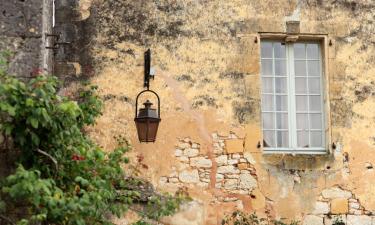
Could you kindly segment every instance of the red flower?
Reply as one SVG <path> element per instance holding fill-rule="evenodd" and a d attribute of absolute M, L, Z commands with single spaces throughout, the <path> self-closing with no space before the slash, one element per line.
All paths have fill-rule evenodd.
<path fill-rule="evenodd" d="M 83 156 L 78 155 L 74 154 L 73 154 L 71 159 L 75 161 L 81 161 L 85 160 L 85 157 Z"/>

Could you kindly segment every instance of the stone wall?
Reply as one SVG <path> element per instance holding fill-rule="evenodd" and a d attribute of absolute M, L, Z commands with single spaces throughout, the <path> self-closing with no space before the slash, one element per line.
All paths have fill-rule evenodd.
<path fill-rule="evenodd" d="M 198 1 L 160 0 L 140 1 L 84 0 L 78 4 L 79 11 L 86 16 L 82 21 L 88 39 L 83 52 L 90 57 L 92 81 L 99 86 L 100 94 L 105 101 L 105 111 L 96 126 L 88 129 L 92 137 L 101 145 L 110 150 L 115 144 L 113 134 L 125 134 L 133 146 L 133 155 L 142 154 L 149 169 L 144 169 L 142 176 L 152 182 L 159 190 L 173 192 L 180 187 L 186 187 L 201 211 L 192 224 L 219 224 L 224 215 L 238 209 L 248 212 L 256 211 L 260 216 L 275 218 L 285 218 L 303 221 L 307 224 L 329 224 L 331 214 L 341 215 L 349 221 L 372 220 L 370 213 L 375 212 L 373 181 L 375 177 L 372 167 L 375 161 L 371 153 L 375 150 L 374 133 L 375 122 L 373 109 L 375 105 L 374 85 L 374 2 L 370 0 L 356 1 L 342 0 L 320 1 L 316 0 L 248 1 L 244 0 L 232 1 Z M 307 155 L 263 155 L 260 115 L 260 45 L 263 31 L 286 36 L 292 30 L 300 34 L 321 35 L 324 39 L 323 46 L 325 50 L 327 108 L 329 121 L 329 153 L 321 156 Z M 135 97 L 142 89 L 143 75 L 143 53 L 149 47 L 152 51 L 152 64 L 156 70 L 156 76 L 150 85 L 161 97 L 161 122 L 156 143 L 143 145 L 138 142 L 133 121 Z M 327 198 L 324 193 L 334 188 L 347 192 L 352 196 Z M 185 213 L 183 218 L 172 220 L 167 224 L 189 224 L 189 217 L 198 211 Z M 73 82 L 68 89 L 74 90 L 75 86 Z M 349 222 L 353 224 L 364 224 L 361 222 Z"/>
<path fill-rule="evenodd" d="M 238 209 L 271 218 L 284 218 L 300 220 L 305 224 L 331 224 L 336 216 L 353 225 L 374 223 L 375 203 L 374 172 L 375 128 L 374 109 L 375 105 L 374 72 L 375 38 L 374 13 L 375 3 L 371 0 L 354 1 L 348 0 L 289 0 L 235 1 L 219 0 L 213 1 L 167 0 L 134 1 L 129 0 L 66 0 L 56 3 L 56 31 L 62 32 L 61 41 L 70 43 L 56 50 L 55 72 L 65 83 L 62 93 L 74 92 L 77 80 L 88 79 L 99 86 L 99 92 L 105 102 L 104 113 L 95 126 L 87 128 L 92 138 L 106 149 L 111 149 L 116 143 L 112 135 L 119 134 L 125 135 L 133 147 L 132 155 L 142 154 L 148 169 L 143 169 L 141 176 L 149 180 L 161 191 L 173 192 L 182 187 L 187 189 L 194 201 L 175 217 L 166 219 L 166 224 L 219 224 L 224 215 Z M 260 45 L 263 31 L 286 36 L 292 29 L 297 33 L 295 38 L 302 34 L 323 36 L 325 53 L 327 108 L 330 141 L 328 154 L 322 156 L 306 155 L 263 154 L 260 115 Z M 149 47 L 152 51 L 152 64 L 156 70 L 155 80 L 151 81 L 151 86 L 161 97 L 161 122 L 156 143 L 150 144 L 139 144 L 133 122 L 135 97 L 143 87 L 143 53 Z M 23 49 L 21 54 L 13 59 L 15 66 L 22 57 L 35 56 L 24 65 L 12 69 L 26 71 L 41 62 L 41 57 L 27 46 L 42 46 L 38 42 L 42 36 L 40 24 L 26 27 L 20 19 L 21 31 L 4 28 L 8 22 L 1 21 L 2 43 L 15 43 L 13 49 Z M 35 1 L 18 1 L 14 5 L 2 0 L 8 8 L 20 7 L 24 10 L 35 9 L 35 4 L 25 9 L 26 5 Z M 0 16 L 17 16 L 22 10 L 14 9 L 10 14 L 4 13 Z M 125 217 L 119 224 L 127 222 Z"/>
<path fill-rule="evenodd" d="M 0 0 L 0 52 L 10 52 L 8 71 L 10 75 L 16 76 L 24 80 L 27 80 L 39 74 L 52 72 L 52 64 L 53 52 L 45 48 L 50 45 L 51 39 L 45 35 L 52 32 L 52 0 Z M 0 178 L 10 173 L 14 160 L 17 156 L 17 152 L 9 152 L 4 150 L 3 139 L 0 134 Z"/>

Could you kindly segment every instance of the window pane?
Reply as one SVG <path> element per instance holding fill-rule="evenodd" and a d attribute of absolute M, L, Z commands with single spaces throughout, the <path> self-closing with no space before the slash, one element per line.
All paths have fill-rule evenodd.
<path fill-rule="evenodd" d="M 322 147 L 322 132 L 318 131 L 311 131 L 310 133 L 311 143 L 311 147 Z"/>
<path fill-rule="evenodd" d="M 296 43 L 295 45 L 294 43 L 294 57 L 300 59 L 305 59 L 305 54 L 306 56 L 305 49 L 305 44 L 300 43 Z"/>
<path fill-rule="evenodd" d="M 310 111 L 320 111 L 321 109 L 321 96 L 309 96 L 310 107 Z"/>
<path fill-rule="evenodd" d="M 266 59 L 262 59 L 261 64 L 262 64 L 261 67 L 261 74 L 264 75 L 273 75 L 272 70 L 272 60 Z"/>
<path fill-rule="evenodd" d="M 285 58 L 286 54 L 285 48 L 285 44 L 279 43 L 274 43 L 274 50 L 275 58 Z"/>
<path fill-rule="evenodd" d="M 274 113 L 264 113 L 262 114 L 263 122 L 263 128 L 266 129 L 274 129 L 275 125 L 274 120 Z"/>
<path fill-rule="evenodd" d="M 287 96 L 283 96 L 277 95 L 276 98 L 276 111 L 287 111 L 288 109 L 288 107 Z"/>
<path fill-rule="evenodd" d="M 287 92 L 287 79 L 285 78 L 276 78 L 276 93 L 286 94 Z"/>
<path fill-rule="evenodd" d="M 295 75 L 298 76 L 306 76 L 306 61 L 299 61 L 301 60 L 297 61 L 294 62 L 295 66 Z"/>
<path fill-rule="evenodd" d="M 264 58 L 272 58 L 272 43 L 270 42 L 262 42 L 261 45 L 261 57 Z"/>
<path fill-rule="evenodd" d="M 275 76 L 285 76 L 286 74 L 286 61 L 284 60 L 275 60 Z"/>
<path fill-rule="evenodd" d="M 275 147 L 275 132 L 273 131 L 264 131 L 263 134 L 263 146 L 266 147 Z"/>
<path fill-rule="evenodd" d="M 262 95 L 262 110 L 265 111 L 273 111 L 274 109 L 274 96 L 272 95 Z"/>
<path fill-rule="evenodd" d="M 320 114 L 310 114 L 310 128 L 313 129 L 322 129 L 322 114 L 318 113 Z"/>
<path fill-rule="evenodd" d="M 276 113 L 276 128 L 279 129 L 288 129 L 288 114 L 286 113 Z"/>
<path fill-rule="evenodd" d="M 287 147 L 289 146 L 288 139 L 289 141 L 288 132 L 286 131 L 278 131 L 276 132 L 277 134 L 277 147 Z"/>
<path fill-rule="evenodd" d="M 310 59 L 319 59 L 319 45 L 317 44 L 307 44 L 307 58 Z"/>
<path fill-rule="evenodd" d="M 296 109 L 297 111 L 301 111 L 306 112 L 308 110 L 307 106 L 308 102 L 307 100 L 307 96 L 296 96 Z"/>
<path fill-rule="evenodd" d="M 308 61 L 308 76 L 320 76 L 319 61 L 315 61 L 316 60 L 312 61 Z"/>
<path fill-rule="evenodd" d="M 273 87 L 274 86 L 273 81 L 274 78 L 262 78 L 262 92 L 265 93 L 273 93 L 274 90 Z"/>
<path fill-rule="evenodd" d="M 297 113 L 297 129 L 306 130 L 308 129 L 308 114 L 304 113 Z"/>
<path fill-rule="evenodd" d="M 309 147 L 309 136 L 307 131 L 298 131 L 297 134 L 297 143 L 298 147 L 302 147 L 305 148 Z"/>
<path fill-rule="evenodd" d="M 312 94 L 318 94 L 322 93 L 319 91 L 321 90 L 320 87 L 320 78 L 309 78 L 309 93 Z"/>
<path fill-rule="evenodd" d="M 296 85 L 295 90 L 296 88 L 296 94 L 306 94 L 307 92 L 306 78 L 296 78 L 295 87 Z"/>

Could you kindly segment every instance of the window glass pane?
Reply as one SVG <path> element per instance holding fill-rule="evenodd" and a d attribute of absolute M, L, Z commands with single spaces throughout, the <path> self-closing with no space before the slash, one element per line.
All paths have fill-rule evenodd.
<path fill-rule="evenodd" d="M 319 91 L 321 90 L 320 87 L 320 78 L 309 78 L 308 82 L 309 84 L 309 93 L 312 94 L 318 94 L 322 93 Z"/>
<path fill-rule="evenodd" d="M 272 70 L 272 60 L 268 59 L 262 59 L 261 64 L 262 64 L 261 67 L 261 74 L 264 75 L 273 75 Z"/>
<path fill-rule="evenodd" d="M 285 48 L 285 44 L 279 43 L 274 43 L 274 50 L 275 58 L 285 58 L 286 54 Z"/>
<path fill-rule="evenodd" d="M 272 95 L 262 95 L 262 110 L 265 111 L 273 111 L 274 109 L 274 96 Z"/>
<path fill-rule="evenodd" d="M 322 147 L 322 132 L 320 131 L 311 131 L 310 133 L 311 143 L 311 147 Z"/>
<path fill-rule="evenodd" d="M 297 143 L 298 147 L 306 148 L 309 147 L 309 136 L 307 131 L 298 131 L 297 134 Z"/>
<path fill-rule="evenodd" d="M 262 42 L 261 45 L 261 57 L 264 58 L 272 58 L 272 43 L 270 42 Z"/>
<path fill-rule="evenodd" d="M 284 60 L 275 60 L 275 76 L 286 76 L 286 61 Z"/>
<path fill-rule="evenodd" d="M 276 113 L 276 128 L 279 129 L 288 129 L 288 114 L 286 113 Z"/>
<path fill-rule="evenodd" d="M 308 61 L 308 76 L 320 76 L 320 74 L 319 61 L 315 61 L 315 60 L 313 61 Z"/>
<path fill-rule="evenodd" d="M 297 111 L 301 111 L 305 112 L 308 110 L 307 103 L 308 105 L 307 96 L 296 96 L 296 109 Z"/>
<path fill-rule="evenodd" d="M 273 88 L 274 84 L 273 79 L 275 78 L 270 78 L 266 77 L 268 78 L 262 78 L 262 92 L 265 93 L 273 93 L 274 89 Z"/>
<path fill-rule="evenodd" d="M 277 147 L 287 147 L 289 146 L 288 139 L 289 141 L 288 132 L 286 131 L 278 131 L 276 132 L 277 134 Z"/>
<path fill-rule="evenodd" d="M 264 131 L 263 134 L 263 146 L 266 147 L 275 147 L 275 132 L 273 131 Z"/>
<path fill-rule="evenodd" d="M 306 94 L 307 92 L 306 78 L 296 78 L 295 85 L 296 94 Z"/>
<path fill-rule="evenodd" d="M 287 111 L 288 109 L 288 107 L 287 96 L 283 96 L 277 95 L 276 98 L 276 111 Z"/>
<path fill-rule="evenodd" d="M 317 114 L 313 113 L 315 114 L 310 114 L 310 128 L 313 129 L 322 129 L 322 114 Z"/>
<path fill-rule="evenodd" d="M 263 122 L 263 128 L 266 129 L 274 129 L 275 125 L 274 118 L 274 113 L 264 113 L 262 114 Z"/>
<path fill-rule="evenodd" d="M 276 78 L 276 93 L 286 94 L 287 92 L 287 79 L 285 78 Z"/>
<path fill-rule="evenodd" d="M 299 61 L 294 61 L 295 67 L 295 76 L 306 76 L 306 61 L 297 60 Z"/>
<path fill-rule="evenodd" d="M 305 54 L 306 56 L 305 49 L 305 44 L 300 43 L 296 43 L 295 45 L 294 43 L 294 58 L 301 59 L 305 59 Z"/>
<path fill-rule="evenodd" d="M 307 130 L 308 128 L 308 114 L 304 113 L 297 113 L 297 129 L 302 130 Z"/>
<path fill-rule="evenodd" d="M 318 96 L 309 96 L 310 107 L 310 111 L 320 111 L 321 109 L 321 97 L 320 95 Z"/>
<path fill-rule="evenodd" d="M 319 59 L 319 45 L 317 44 L 307 44 L 307 48 L 306 46 L 307 52 L 307 58 L 310 59 Z"/>

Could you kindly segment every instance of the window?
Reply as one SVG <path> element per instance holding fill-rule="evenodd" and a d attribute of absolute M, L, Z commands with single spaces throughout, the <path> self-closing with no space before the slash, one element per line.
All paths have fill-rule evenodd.
<path fill-rule="evenodd" d="M 319 42 L 307 42 L 285 43 L 273 41 L 261 41 L 261 71 L 262 93 L 261 103 L 262 109 L 263 142 L 264 152 L 297 153 L 326 153 L 325 143 L 324 108 L 323 103 L 322 56 Z"/>

